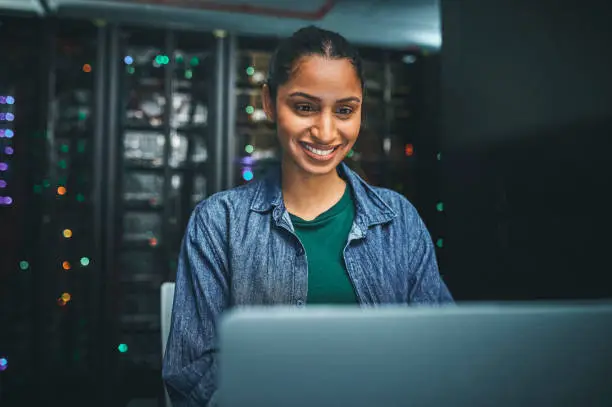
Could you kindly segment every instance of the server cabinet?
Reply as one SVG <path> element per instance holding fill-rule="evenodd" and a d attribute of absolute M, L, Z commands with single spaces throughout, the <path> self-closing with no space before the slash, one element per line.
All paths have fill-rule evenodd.
<path fill-rule="evenodd" d="M 39 96 L 47 94 L 46 69 L 41 69 L 41 64 L 47 55 L 46 49 L 38 40 L 46 30 L 43 24 L 25 25 L 29 18 L 1 17 L 0 22 L 0 35 L 3 45 L 3 63 L 0 68 L 0 283 L 0 405 L 21 402 L 22 393 L 34 383 L 37 387 L 42 381 L 40 351 L 41 309 L 45 304 L 49 307 L 55 307 L 55 297 L 45 299 L 39 294 L 43 289 L 40 279 L 48 272 L 48 265 L 37 250 L 37 244 L 40 239 L 42 215 L 44 204 L 42 181 L 46 178 L 46 144 L 43 136 L 46 124 L 46 98 Z M 25 400 L 34 400 L 34 395 L 30 394 Z"/>
<path fill-rule="evenodd" d="M 100 355 L 96 352 L 100 329 L 99 297 L 100 269 L 95 220 L 100 209 L 95 198 L 95 158 L 96 120 L 94 112 L 100 106 L 96 99 L 99 52 L 99 28 L 90 23 L 45 21 L 25 19 L 3 20 L 3 29 L 9 29 L 15 37 L 7 42 L 9 51 L 5 66 L 14 76 L 10 92 L 0 100 L 1 107 L 13 107 L 4 116 L 13 115 L 16 126 L 5 128 L 0 139 L 4 154 L 16 159 L 5 172 L 10 176 L 2 189 L 11 191 L 10 202 L 4 197 L 5 209 L 15 209 L 11 217 L 2 222 L 8 233 L 19 231 L 11 236 L 15 249 L 1 254 L 12 260 L 6 272 L 12 281 L 5 285 L 13 295 L 20 295 L 5 309 L 10 318 L 21 316 L 16 324 L 2 325 L 21 350 L 9 356 L 5 369 L 17 383 L 8 387 L 16 403 L 39 402 L 41 397 L 72 401 L 95 394 L 95 378 L 98 373 Z M 66 389 L 65 382 L 73 383 L 74 389 Z"/>
<path fill-rule="evenodd" d="M 420 96 L 417 92 L 419 83 L 422 79 L 412 69 L 413 58 L 406 58 L 406 54 L 392 51 L 372 49 L 362 49 L 361 53 L 364 59 L 364 70 L 366 78 L 363 108 L 364 112 L 362 131 L 354 149 L 353 156 L 348 159 L 355 161 L 363 171 L 368 181 L 374 185 L 386 187 L 401 193 L 418 206 L 419 202 L 417 179 L 418 156 L 416 146 L 423 135 L 419 127 L 419 118 Z"/>
<path fill-rule="evenodd" d="M 50 270 L 46 296 L 53 297 L 55 308 L 48 307 L 49 328 L 48 336 L 56 339 L 48 344 L 51 365 L 64 364 L 72 374 L 77 371 L 91 373 L 93 355 L 89 354 L 95 341 L 96 330 L 92 331 L 87 327 L 98 319 L 98 299 L 99 267 L 94 224 L 98 209 L 94 196 L 94 151 L 97 102 L 94 97 L 98 90 L 96 82 L 96 71 L 101 68 L 98 64 L 98 28 L 92 24 L 71 22 L 70 24 L 53 24 L 52 35 L 50 85 L 47 134 L 48 158 L 47 178 L 42 180 L 47 200 L 47 213 L 43 219 L 45 226 L 44 239 L 51 244 L 46 247 L 46 256 Z"/>
<path fill-rule="evenodd" d="M 122 384 L 128 379 L 150 397 L 154 388 L 160 391 L 161 347 L 160 316 L 160 288 L 162 281 L 174 281 L 182 236 L 189 217 L 196 204 L 209 195 L 210 189 L 210 148 L 211 100 L 213 93 L 215 58 L 215 39 L 210 33 L 193 33 L 125 27 L 117 29 L 117 52 L 109 57 L 116 62 L 111 69 L 118 70 L 117 127 L 117 160 L 108 164 L 117 167 L 115 210 L 115 235 L 112 262 L 116 270 L 112 294 L 117 301 L 116 306 L 109 310 L 116 323 L 114 333 L 118 371 L 121 375 L 120 394 L 128 399 L 139 391 Z"/>

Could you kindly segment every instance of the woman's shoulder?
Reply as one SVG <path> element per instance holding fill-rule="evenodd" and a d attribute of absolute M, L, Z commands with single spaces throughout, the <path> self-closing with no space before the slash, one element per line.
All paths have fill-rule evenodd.
<path fill-rule="evenodd" d="M 370 187 L 380 198 L 396 215 L 409 222 L 418 222 L 420 218 L 418 211 L 411 201 L 402 194 L 396 191 L 387 188 L 374 186 L 369 185 Z"/>
<path fill-rule="evenodd" d="M 208 220 L 218 220 L 236 216 L 240 214 L 248 211 L 260 181 L 251 183 L 215 193 L 204 199 L 196 205 L 193 212 L 194 216 Z"/>

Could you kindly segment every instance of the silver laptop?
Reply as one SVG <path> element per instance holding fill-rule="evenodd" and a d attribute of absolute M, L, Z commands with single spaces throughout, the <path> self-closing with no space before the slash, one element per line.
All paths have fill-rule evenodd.
<path fill-rule="evenodd" d="M 534 304 L 466 305 L 444 308 L 394 308 L 360 309 L 356 308 L 258 309 L 232 311 L 224 318 L 220 327 L 220 360 L 219 405 L 223 407 L 312 407 L 316 406 L 379 407 L 410 406 L 415 407 L 468 406 L 472 407 L 545 406 L 612 407 L 612 303 L 580 304 Z"/>

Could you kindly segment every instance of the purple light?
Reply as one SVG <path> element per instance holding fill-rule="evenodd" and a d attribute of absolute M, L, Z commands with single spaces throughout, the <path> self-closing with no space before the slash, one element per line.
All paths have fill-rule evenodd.
<path fill-rule="evenodd" d="M 12 147 L 8 146 L 6 147 L 5 148 L 5 154 L 10 155 L 12 155 L 14 153 L 14 149 Z"/>
<path fill-rule="evenodd" d="M 0 96 L 0 104 L 6 104 L 7 102 L 7 97 L 4 96 Z"/>
<path fill-rule="evenodd" d="M 0 358 L 0 371 L 2 371 L 6 370 L 8 366 L 8 362 L 6 358 Z"/>
<path fill-rule="evenodd" d="M 252 165 L 255 163 L 255 159 L 251 156 L 244 156 L 246 157 L 241 157 L 240 161 L 242 165 L 248 166 Z"/>
<path fill-rule="evenodd" d="M 4 180 L 0 180 L 0 188 L 5 188 L 7 186 L 7 182 Z"/>
<path fill-rule="evenodd" d="M 8 164 L 3 162 L 0 162 L 0 171 L 6 171 L 8 168 Z"/>
<path fill-rule="evenodd" d="M 6 138 L 11 138 L 15 135 L 14 134 L 13 130 L 9 129 L 6 129 L 4 132 Z"/>
<path fill-rule="evenodd" d="M 14 202 L 13 201 L 12 197 L 4 197 L 0 196 L 0 204 L 3 205 L 10 205 Z"/>

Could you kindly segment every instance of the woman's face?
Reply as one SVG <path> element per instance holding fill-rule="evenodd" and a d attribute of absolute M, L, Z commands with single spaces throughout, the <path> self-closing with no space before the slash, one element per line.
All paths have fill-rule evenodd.
<path fill-rule="evenodd" d="M 264 89 L 264 107 L 269 117 L 276 121 L 279 140 L 283 149 L 283 160 L 285 165 L 290 165 L 309 175 L 323 175 L 334 171 L 353 146 L 359 134 L 361 124 L 362 86 L 353 66 L 348 59 L 331 59 L 320 56 L 310 56 L 299 59 L 289 80 L 278 88 L 275 107 L 271 102 L 268 90 Z"/>

